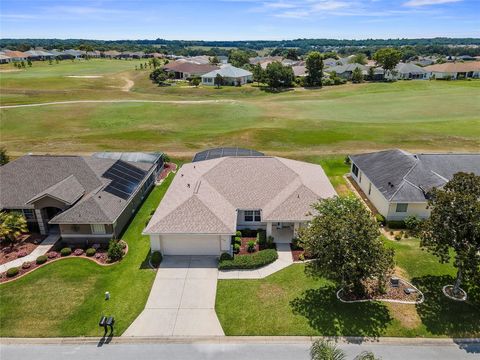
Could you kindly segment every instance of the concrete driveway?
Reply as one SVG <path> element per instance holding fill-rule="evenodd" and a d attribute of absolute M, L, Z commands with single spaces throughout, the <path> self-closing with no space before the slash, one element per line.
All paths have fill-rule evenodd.
<path fill-rule="evenodd" d="M 157 274 L 144 310 L 130 326 L 122 336 L 218 336 L 224 334 L 215 312 L 215 299 L 218 273 L 217 266 L 217 258 L 210 256 L 166 256 L 163 260 Z"/>

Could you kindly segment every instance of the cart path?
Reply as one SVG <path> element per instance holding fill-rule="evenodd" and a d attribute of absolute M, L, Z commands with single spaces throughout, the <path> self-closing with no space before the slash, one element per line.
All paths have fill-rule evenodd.
<path fill-rule="evenodd" d="M 131 79 L 125 77 L 122 79 L 126 81 L 126 84 L 120 89 L 125 92 L 129 92 L 134 85 L 134 81 L 130 80 Z"/>
<path fill-rule="evenodd" d="M 83 100 L 61 101 L 54 102 L 36 103 L 29 104 L 9 105 L 4 105 L 0 106 L 0 109 L 20 108 L 25 107 L 32 107 L 47 106 L 62 105 L 87 103 L 147 103 L 170 104 L 216 104 L 225 103 L 229 104 L 238 103 L 239 101 L 231 99 L 207 100 L 144 100 L 115 99 L 111 100 Z"/>

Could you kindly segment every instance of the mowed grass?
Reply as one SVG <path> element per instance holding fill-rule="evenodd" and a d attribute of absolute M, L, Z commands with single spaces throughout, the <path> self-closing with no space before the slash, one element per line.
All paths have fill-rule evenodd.
<path fill-rule="evenodd" d="M 286 156 L 301 157 L 332 153 L 339 154 L 396 147 L 414 151 L 477 151 L 480 147 L 480 81 L 405 81 L 389 84 L 367 84 L 332 87 L 319 90 L 297 90 L 279 94 L 267 94 L 251 87 L 226 89 L 236 101 L 198 104 L 125 103 L 56 105 L 41 107 L 2 109 L 0 129 L 3 142 L 7 149 L 19 153 L 32 152 L 88 152 L 107 149 L 118 150 L 161 150 L 180 156 L 189 156 L 201 149 L 218 146 L 241 146 Z M 170 89 L 148 88 L 136 84 L 132 93 L 137 100 L 142 91 L 148 92 L 148 99 L 173 100 L 183 90 L 185 100 L 196 99 L 195 92 L 210 93 L 199 99 L 223 99 L 223 89 L 181 88 Z M 243 89 L 247 92 L 237 97 Z"/>
<path fill-rule="evenodd" d="M 419 249 L 418 240 L 410 239 L 394 243 L 386 239 L 387 246 L 395 248 L 397 265 L 404 276 L 408 278 L 424 292 L 426 299 L 423 304 L 415 305 L 390 304 L 378 302 L 343 304 L 334 297 L 339 286 L 324 278 L 308 276 L 306 270 L 307 265 L 295 264 L 264 279 L 258 280 L 220 280 L 217 287 L 216 310 L 226 335 L 311 335 L 342 336 L 432 336 L 472 337 L 480 335 L 480 304 L 476 302 L 460 303 L 446 299 L 441 292 L 441 286 L 453 283 L 454 267 L 450 264 L 439 264 L 437 258 Z"/>
<path fill-rule="evenodd" d="M 120 263 L 106 267 L 98 265 L 86 259 L 70 258 L 49 264 L 20 279 L 0 286 L 0 337 L 48 337 L 71 336 L 100 336 L 104 333 L 98 326 L 100 315 L 112 315 L 116 318 L 115 334 L 120 335 L 138 315 L 143 310 L 156 273 L 150 269 L 147 263 L 150 246 L 148 237 L 140 235 L 146 224 L 147 216 L 156 208 L 173 178 L 172 173 L 161 186 L 154 188 L 133 219 L 122 238 L 128 243 L 129 251 L 127 255 Z M 107 301 L 103 300 L 105 291 L 110 291 L 111 299 Z"/>

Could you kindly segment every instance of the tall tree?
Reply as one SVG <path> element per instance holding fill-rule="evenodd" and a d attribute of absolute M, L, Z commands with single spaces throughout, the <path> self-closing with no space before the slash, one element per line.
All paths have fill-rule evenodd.
<path fill-rule="evenodd" d="M 300 231 L 300 239 L 304 244 L 305 250 L 319 260 L 312 263 L 312 270 L 341 283 L 346 293 L 352 293 L 359 296 L 363 296 L 366 290 L 365 286 L 367 281 L 377 280 L 378 290 L 383 290 L 386 283 L 393 270 L 394 263 L 393 256 L 393 250 L 385 248 L 379 236 L 378 224 L 362 203 L 361 201 L 354 197 L 337 197 L 319 201 L 313 207 L 316 214 L 308 226 Z"/>
<path fill-rule="evenodd" d="M 365 54 L 363 53 L 357 53 L 359 54 L 355 54 L 349 61 L 349 63 L 356 63 L 364 65 L 367 64 L 367 58 Z"/>
<path fill-rule="evenodd" d="M 276 89 L 280 88 L 291 87 L 293 83 L 294 79 L 294 74 L 292 68 L 289 66 L 285 66 L 278 62 L 273 62 L 268 64 L 266 68 L 265 75 L 265 79 L 270 88 Z"/>
<path fill-rule="evenodd" d="M 210 57 L 209 58 L 209 63 L 212 65 L 218 65 L 220 62 L 219 58 L 215 55 Z"/>
<path fill-rule="evenodd" d="M 223 78 L 220 74 L 216 74 L 215 78 L 214 79 L 214 85 L 218 88 L 220 88 L 223 84 Z"/>
<path fill-rule="evenodd" d="M 373 56 L 373 58 L 379 66 L 382 66 L 385 71 L 391 73 L 396 66 L 400 61 L 402 54 L 399 50 L 392 48 L 383 48 L 378 50 L 377 50 Z"/>
<path fill-rule="evenodd" d="M 323 68 L 323 61 L 322 56 L 319 52 L 315 51 L 311 52 L 307 55 L 306 62 L 306 67 L 307 73 L 306 82 L 307 86 L 311 86 L 320 87 L 322 86 Z"/>
<path fill-rule="evenodd" d="M 432 209 L 430 217 L 426 222 L 420 236 L 421 240 L 421 246 L 439 257 L 440 262 L 445 263 L 450 261 L 451 255 L 450 249 L 454 249 L 454 266 L 458 269 L 453 290 L 454 295 L 459 295 L 463 279 L 469 280 L 478 279 L 480 272 L 480 176 L 464 173 L 458 173 L 441 189 L 435 189 L 431 192 L 429 203 Z"/>
<path fill-rule="evenodd" d="M 8 212 L 0 212 L 0 236 L 5 238 L 6 241 L 10 243 L 12 247 L 22 233 L 28 232 L 27 221 L 22 213 L 14 212 L 6 213 Z"/>
<path fill-rule="evenodd" d="M 258 86 L 261 82 L 264 82 L 265 76 L 265 72 L 259 63 L 256 63 L 258 64 L 252 66 L 252 68 L 253 80 L 257 82 Z"/>
<path fill-rule="evenodd" d="M 352 82 L 355 83 L 361 83 L 364 81 L 364 77 L 362 71 L 359 67 L 356 67 L 352 73 Z"/>
<path fill-rule="evenodd" d="M 228 59 L 229 63 L 236 67 L 242 67 L 247 64 L 249 63 L 249 53 L 243 50 L 242 50 L 236 49 L 238 50 L 233 50 L 231 51 Z"/>
<path fill-rule="evenodd" d="M 0 166 L 7 164 L 9 161 L 9 157 L 5 148 L 3 147 L 1 147 L 0 150 Z"/>

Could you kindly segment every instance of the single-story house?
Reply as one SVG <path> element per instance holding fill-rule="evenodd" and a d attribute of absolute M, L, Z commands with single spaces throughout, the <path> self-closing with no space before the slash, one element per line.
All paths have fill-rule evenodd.
<path fill-rule="evenodd" d="M 187 62 L 178 61 L 174 61 L 167 64 L 163 67 L 164 71 L 168 73 L 173 73 L 175 79 L 188 79 L 194 77 L 199 77 L 212 71 L 220 68 L 214 65 L 208 64 L 199 64 Z"/>
<path fill-rule="evenodd" d="M 207 73 L 201 76 L 203 86 L 204 85 L 215 85 L 215 79 L 217 75 L 222 76 L 224 85 L 243 85 L 253 80 L 253 74 L 249 71 L 239 68 L 233 66 L 229 64 L 220 66 L 220 68 Z"/>
<path fill-rule="evenodd" d="M 298 77 L 304 77 L 308 75 L 308 73 L 305 65 L 295 65 L 297 66 L 292 66 L 292 70 L 293 70 L 295 76 Z"/>
<path fill-rule="evenodd" d="M 24 53 L 29 55 L 27 56 L 32 60 L 41 60 L 54 59 L 55 57 L 56 56 L 51 53 L 43 50 L 37 49 L 34 49 L 27 51 Z"/>
<path fill-rule="evenodd" d="M 164 167 L 164 154 L 160 152 L 144 153 L 146 152 L 98 152 L 93 154 L 92 153 L 92 157 L 106 159 L 119 160 L 127 162 L 140 163 L 152 164 L 155 168 L 155 174 L 157 178 L 162 171 Z"/>
<path fill-rule="evenodd" d="M 111 50 L 103 52 L 103 56 L 106 58 L 112 58 L 110 59 L 117 58 L 122 54 L 119 52 L 114 50 Z"/>
<path fill-rule="evenodd" d="M 338 76 L 347 80 L 351 80 L 353 72 L 356 68 L 360 68 L 361 71 L 364 76 L 368 76 L 368 67 L 364 65 L 356 63 L 349 63 L 345 65 L 340 65 L 328 68 L 326 72 L 330 74 L 335 71 L 337 75 Z"/>
<path fill-rule="evenodd" d="M 4 50 L 3 52 L 5 56 L 7 56 L 11 58 L 11 61 L 25 61 L 29 56 L 29 55 L 23 52 L 17 51 L 8 50 Z"/>
<path fill-rule="evenodd" d="M 311 218 L 312 204 L 322 199 L 335 196 L 336 192 L 322 168 L 318 165 L 276 157 L 264 156 L 226 156 L 182 165 L 143 233 L 150 236 L 151 251 L 160 251 L 165 255 L 219 255 L 224 252 L 232 253 L 231 238 L 239 229 L 265 229 L 267 236 L 273 236 L 275 243 L 290 243 L 301 226 L 305 226 Z"/>
<path fill-rule="evenodd" d="M 30 231 L 36 231 L 42 234 L 59 233 L 65 243 L 78 244 L 107 243 L 110 239 L 119 237 L 122 231 L 154 184 L 157 166 L 151 163 L 119 160 L 88 156 L 25 155 L 0 167 L 0 210 L 22 212 L 26 217 Z"/>
<path fill-rule="evenodd" d="M 431 65 L 424 68 L 427 73 L 427 78 L 444 79 L 454 79 L 452 80 L 467 78 L 480 78 L 480 61 L 473 61 L 471 62 L 454 62 L 439 64 Z"/>
<path fill-rule="evenodd" d="M 338 60 L 333 58 L 325 58 L 327 59 L 323 59 L 323 63 L 325 68 L 329 67 L 333 67 L 338 65 Z"/>
<path fill-rule="evenodd" d="M 63 51 L 64 55 L 74 58 L 74 59 L 78 59 L 83 57 L 84 56 L 86 52 L 81 50 L 71 49 Z"/>
<path fill-rule="evenodd" d="M 387 77 L 399 79 L 403 80 L 418 79 L 425 79 L 427 72 L 421 67 L 417 65 L 410 63 L 400 63 L 396 65 L 394 71 L 394 75 L 389 74 Z"/>
<path fill-rule="evenodd" d="M 9 63 L 12 59 L 8 56 L 7 56 L 2 53 L 0 55 L 0 63 Z"/>
<path fill-rule="evenodd" d="M 381 215 L 388 220 L 402 220 L 411 215 L 421 218 L 426 218 L 431 214 L 427 206 L 429 191 L 433 188 L 441 188 L 451 179 L 455 173 L 462 172 L 474 173 L 480 176 L 480 154 L 412 154 L 402 150 L 396 149 L 349 156 L 351 163 L 350 174 L 352 178 Z"/>

